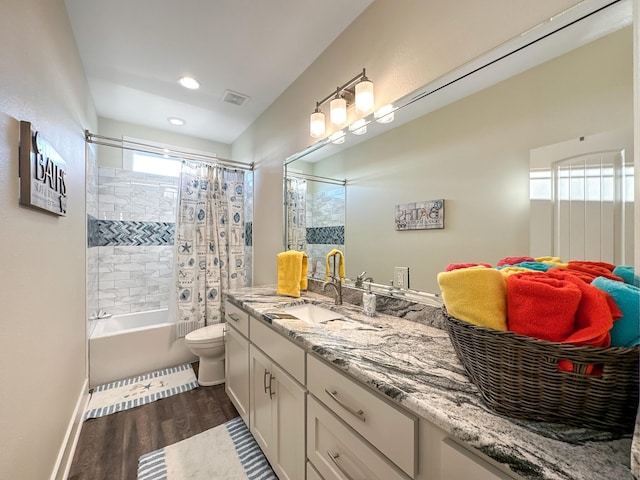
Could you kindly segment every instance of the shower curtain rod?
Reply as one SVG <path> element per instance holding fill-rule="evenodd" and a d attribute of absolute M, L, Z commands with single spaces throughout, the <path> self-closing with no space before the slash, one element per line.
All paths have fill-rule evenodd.
<path fill-rule="evenodd" d="M 155 154 L 182 160 L 192 160 L 246 170 L 254 171 L 254 163 L 246 163 L 205 154 L 188 152 L 175 149 L 169 149 L 131 140 L 126 140 L 94 134 L 85 129 L 85 139 L 87 143 L 118 148 L 126 150 Z M 129 144 L 139 146 L 133 148 L 124 144 Z"/>
<path fill-rule="evenodd" d="M 346 179 L 344 180 L 334 179 L 329 177 L 325 177 L 308 174 L 291 172 L 287 172 L 286 175 L 287 177 L 296 178 L 314 181 L 319 181 L 317 182 L 332 184 L 345 186 L 347 183 Z"/>

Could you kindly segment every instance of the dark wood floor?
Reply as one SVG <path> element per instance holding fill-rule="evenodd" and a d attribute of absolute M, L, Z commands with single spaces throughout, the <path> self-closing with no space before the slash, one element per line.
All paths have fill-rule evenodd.
<path fill-rule="evenodd" d="M 69 480 L 136 480 L 137 464 L 139 456 L 190 437 L 236 417 L 238 413 L 224 391 L 224 384 L 210 387 L 199 387 L 190 391 L 153 402 L 149 404 L 84 422 L 70 472 Z"/>

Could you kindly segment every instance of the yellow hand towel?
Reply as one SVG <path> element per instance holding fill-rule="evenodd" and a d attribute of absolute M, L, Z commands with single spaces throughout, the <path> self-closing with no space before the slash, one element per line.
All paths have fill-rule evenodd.
<path fill-rule="evenodd" d="M 330 262 L 331 257 L 335 255 L 339 255 L 338 271 L 338 275 L 341 279 L 345 279 L 345 269 L 344 254 L 338 249 L 333 249 L 327 254 L 326 258 L 326 262 L 325 281 L 329 280 L 332 273 L 332 262 Z M 337 272 L 333 272 L 334 276 Z"/>
<path fill-rule="evenodd" d="M 535 261 L 546 264 L 551 265 L 554 267 L 561 268 L 566 268 L 568 267 L 568 263 L 562 261 L 559 257 L 549 256 L 542 256 L 544 257 L 539 257 L 535 258 Z"/>
<path fill-rule="evenodd" d="M 476 266 L 438 273 L 437 279 L 446 308 L 451 315 L 461 320 L 480 326 L 492 328 L 499 330 L 507 330 L 506 311 L 507 307 L 506 284 L 505 277 L 499 270 L 482 266 Z"/>
<path fill-rule="evenodd" d="M 307 276 L 308 270 L 308 257 L 306 253 L 300 251 L 291 250 L 277 254 L 277 267 L 278 271 L 277 286 L 277 294 L 296 297 L 299 297 L 301 290 L 306 290 L 308 286 Z"/>
<path fill-rule="evenodd" d="M 500 270 L 501 273 L 506 277 L 516 273 L 532 272 L 536 271 L 528 268 L 512 266 L 508 266 L 501 269 Z"/>

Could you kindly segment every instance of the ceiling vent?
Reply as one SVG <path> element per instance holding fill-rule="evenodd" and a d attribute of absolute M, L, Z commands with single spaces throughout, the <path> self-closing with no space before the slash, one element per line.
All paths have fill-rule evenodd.
<path fill-rule="evenodd" d="M 234 104 L 232 105 L 242 106 L 248 101 L 250 97 L 246 95 L 236 92 L 230 90 L 226 90 L 223 97 L 223 101 L 229 103 Z"/>

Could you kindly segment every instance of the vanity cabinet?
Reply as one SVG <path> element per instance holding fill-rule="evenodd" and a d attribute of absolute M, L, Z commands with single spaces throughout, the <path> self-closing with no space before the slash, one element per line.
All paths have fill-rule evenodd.
<path fill-rule="evenodd" d="M 225 308 L 226 327 L 225 332 L 225 391 L 231 400 L 245 424 L 249 425 L 249 344 L 248 335 L 249 315 L 226 301 Z"/>
<path fill-rule="evenodd" d="M 268 459 L 280 480 L 299 480 L 305 478 L 305 401 L 306 389 L 269 355 L 263 349 L 270 352 L 285 363 L 289 363 L 290 356 L 296 357 L 299 352 L 304 365 L 304 351 L 256 319 L 250 318 L 250 325 L 249 368 L 250 384 L 249 407 L 249 429 Z"/>
<path fill-rule="evenodd" d="M 471 478 L 475 480 L 514 480 L 513 476 L 506 474 L 462 446 L 450 438 L 447 438 L 442 441 L 441 450 L 441 480 L 467 480 Z"/>

